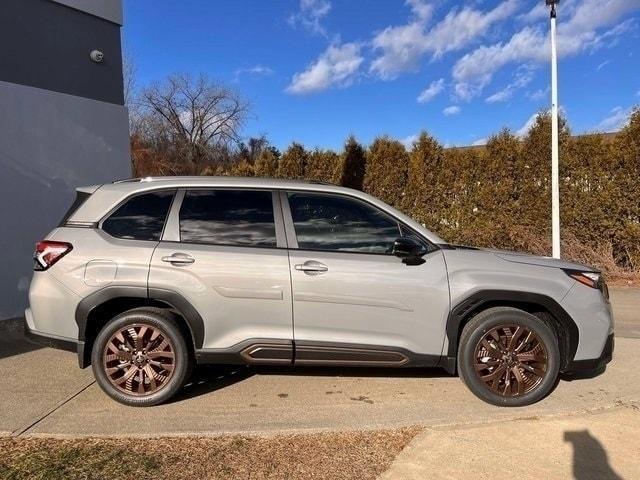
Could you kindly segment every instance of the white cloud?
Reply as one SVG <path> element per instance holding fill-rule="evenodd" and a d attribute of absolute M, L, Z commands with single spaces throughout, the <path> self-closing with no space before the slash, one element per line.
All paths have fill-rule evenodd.
<path fill-rule="evenodd" d="M 514 12 L 518 5 L 517 0 L 506 0 L 491 11 L 483 12 L 467 6 L 461 9 L 453 9 L 439 22 L 428 30 L 427 21 L 432 14 L 421 1 L 422 9 L 416 9 L 414 5 L 418 2 L 409 2 L 416 17 L 404 25 L 386 27 L 374 37 L 371 44 L 378 55 L 371 63 L 370 70 L 383 79 L 393 79 L 403 72 L 416 70 L 422 57 L 429 52 L 435 59 L 450 51 L 459 50 L 486 33 L 491 25 L 506 18 Z"/>
<path fill-rule="evenodd" d="M 407 150 L 411 150 L 413 148 L 413 144 L 418 140 L 419 136 L 418 134 L 414 134 L 404 138 L 399 141 L 404 145 Z"/>
<path fill-rule="evenodd" d="M 299 25 L 306 29 L 313 34 L 326 36 L 326 31 L 321 21 L 327 16 L 333 6 L 329 0 L 300 0 L 299 9 L 297 13 L 291 15 L 288 20 L 289 24 L 293 26 Z"/>
<path fill-rule="evenodd" d="M 628 123 L 632 110 L 631 108 L 624 108 L 617 106 L 610 111 L 607 117 L 604 118 L 595 128 L 596 131 L 611 132 L 618 131 Z"/>
<path fill-rule="evenodd" d="M 487 141 L 487 138 L 481 138 L 476 140 L 470 145 L 475 146 L 479 146 L 486 145 Z"/>
<path fill-rule="evenodd" d="M 533 80 L 534 74 L 533 68 L 524 66 L 516 70 L 513 81 L 504 88 L 485 99 L 486 103 L 494 103 L 507 101 L 512 98 L 513 94 L 518 90 L 525 87 Z"/>
<path fill-rule="evenodd" d="M 534 7 L 526 13 L 517 16 L 518 19 L 526 23 L 531 23 L 536 22 L 542 19 L 549 17 L 549 8 L 540 1 L 536 3 Z"/>
<path fill-rule="evenodd" d="M 237 81 L 239 77 L 244 75 L 248 75 L 252 77 L 268 76 L 273 74 L 274 70 L 270 67 L 259 64 L 249 68 L 244 68 L 236 70 L 235 74 L 235 78 Z"/>
<path fill-rule="evenodd" d="M 491 80 L 494 73 L 507 64 L 515 62 L 549 62 L 549 40 L 547 30 L 540 27 L 525 26 L 522 30 L 514 34 L 508 41 L 482 46 L 467 54 L 457 61 L 452 72 L 456 84 L 455 90 L 460 98 L 467 100 L 480 93 Z M 588 48 L 596 48 L 603 45 L 606 38 L 609 45 L 613 39 L 631 28 L 633 21 L 624 22 L 604 32 L 599 31 L 617 22 L 624 14 L 640 8 L 640 0 L 584 0 L 568 11 L 569 19 L 558 23 L 558 52 L 560 56 L 574 55 Z"/>
<path fill-rule="evenodd" d="M 441 79 L 434 81 L 424 90 L 420 94 L 417 98 L 417 103 L 427 103 L 443 91 L 444 87 L 444 79 Z"/>
<path fill-rule="evenodd" d="M 426 21 L 430 19 L 433 13 L 433 5 L 427 3 L 422 0 L 406 0 L 406 4 L 411 8 L 413 14 L 419 19 L 423 21 Z"/>
<path fill-rule="evenodd" d="M 611 63 L 611 60 L 606 60 L 602 62 L 596 67 L 596 70 L 599 71 L 607 65 Z"/>
<path fill-rule="evenodd" d="M 522 137 L 526 136 L 531 128 L 535 125 L 539 113 L 534 113 L 534 114 L 529 117 L 529 118 L 522 127 L 515 132 L 517 136 Z"/>
<path fill-rule="evenodd" d="M 548 86 L 544 89 L 539 89 L 533 92 L 528 92 L 526 95 L 529 100 L 534 101 L 540 101 L 548 97 L 550 92 L 550 87 Z"/>
<path fill-rule="evenodd" d="M 332 44 L 303 72 L 296 73 L 286 91 L 293 94 L 307 94 L 327 89 L 335 86 L 340 87 L 347 86 L 352 83 L 363 61 L 360 45 L 355 43 L 346 43 L 341 45 L 337 44 Z"/>
<path fill-rule="evenodd" d="M 447 107 L 441 112 L 446 116 L 451 116 L 459 114 L 461 112 L 461 108 L 459 106 L 453 105 L 448 107 Z"/>

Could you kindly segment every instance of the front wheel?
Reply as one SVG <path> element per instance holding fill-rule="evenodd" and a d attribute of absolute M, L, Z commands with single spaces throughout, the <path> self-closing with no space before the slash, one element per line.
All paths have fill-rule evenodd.
<path fill-rule="evenodd" d="M 99 333 L 93 346 L 92 355 L 92 368 L 97 382 L 108 395 L 119 402 L 131 406 L 151 406 L 164 402 L 174 395 L 182 386 L 189 372 L 191 359 L 185 340 L 172 314 L 161 309 L 151 308 L 138 308 L 122 313 L 109 322 Z"/>
<path fill-rule="evenodd" d="M 551 327 L 535 316 L 516 308 L 504 307 L 496 307 L 485 310 L 472 319 L 464 328 L 461 336 L 458 353 L 459 376 L 475 395 L 486 402 L 500 406 L 525 406 L 541 400 L 554 388 L 558 376 L 560 357 L 557 339 Z"/>

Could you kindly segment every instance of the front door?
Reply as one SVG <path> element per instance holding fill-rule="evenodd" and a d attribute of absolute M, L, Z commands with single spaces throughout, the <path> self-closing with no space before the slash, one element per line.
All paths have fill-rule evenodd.
<path fill-rule="evenodd" d="M 149 290 L 162 289 L 175 291 L 191 304 L 204 320 L 204 336 L 201 348 L 210 354 L 219 354 L 221 361 L 233 354 L 242 355 L 247 361 L 291 362 L 293 330 L 289 266 L 281 214 L 276 194 L 267 190 L 211 189 L 180 190 L 171 212 L 163 238 L 153 254 L 149 277 Z"/>
<path fill-rule="evenodd" d="M 328 193 L 288 192 L 283 198 L 286 225 L 288 231 L 291 275 L 292 281 L 296 363 L 326 362 L 376 364 L 428 363 L 439 358 L 442 348 L 449 305 L 449 297 L 446 269 L 442 252 L 422 239 L 428 251 L 419 265 L 407 265 L 391 253 L 394 241 L 401 236 L 418 236 L 389 214 L 363 200 L 348 196 Z"/>

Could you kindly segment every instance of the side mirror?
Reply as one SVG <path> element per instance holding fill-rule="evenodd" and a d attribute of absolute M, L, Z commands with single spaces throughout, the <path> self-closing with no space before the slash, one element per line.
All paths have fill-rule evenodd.
<path fill-rule="evenodd" d="M 393 246 L 392 253 L 397 257 L 402 259 L 403 263 L 410 265 L 418 265 L 426 262 L 421 257 L 427 253 L 426 247 L 416 240 L 410 237 L 401 237 L 396 239 Z"/>

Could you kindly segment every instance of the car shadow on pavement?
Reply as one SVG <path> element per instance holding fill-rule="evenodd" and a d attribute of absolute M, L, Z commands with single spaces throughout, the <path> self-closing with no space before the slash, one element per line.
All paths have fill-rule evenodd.
<path fill-rule="evenodd" d="M 321 377 L 364 377 L 368 378 L 379 377 L 402 378 L 439 378 L 452 376 L 441 369 L 431 368 L 413 368 L 407 369 L 385 368 L 355 367 L 310 367 L 258 366 L 218 365 L 214 366 L 203 365 L 195 368 L 190 379 L 179 393 L 166 403 L 179 402 L 225 388 L 248 379 L 257 374 L 266 375 L 312 376 Z"/>
<path fill-rule="evenodd" d="M 573 475 L 576 480 L 590 480 L 594 479 L 603 480 L 622 480 L 622 477 L 613 470 L 609 463 L 607 452 L 603 445 L 587 430 L 580 430 L 576 431 L 568 431 L 564 433 L 564 441 L 572 444 L 573 452 Z"/>
<path fill-rule="evenodd" d="M 232 366 L 217 366 L 202 365 L 195 368 L 190 378 L 183 388 L 173 397 L 165 403 L 168 404 L 179 402 L 213 392 L 243 381 L 251 377 L 256 373 L 251 367 L 234 365 Z"/>
<path fill-rule="evenodd" d="M 0 321 L 0 359 L 2 359 L 40 349 L 42 346 L 28 340 L 24 335 L 24 319 L 12 319 L 10 320 L 4 320 Z"/>

